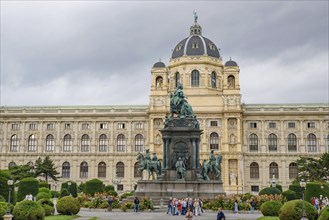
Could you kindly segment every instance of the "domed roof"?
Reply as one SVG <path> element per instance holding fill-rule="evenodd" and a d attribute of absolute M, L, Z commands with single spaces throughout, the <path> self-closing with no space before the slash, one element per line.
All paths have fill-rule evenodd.
<path fill-rule="evenodd" d="M 166 67 L 164 63 L 160 61 L 156 63 L 153 65 L 153 68 L 162 68 Z"/>
<path fill-rule="evenodd" d="M 195 21 L 194 25 L 191 26 L 190 31 L 190 36 L 184 39 L 177 44 L 173 51 L 171 58 L 173 59 L 184 56 L 200 56 L 204 55 L 213 57 L 218 58 L 220 58 L 219 50 L 215 44 L 210 40 L 207 38 L 202 36 L 202 29 L 200 25 L 198 24 L 196 20 Z"/>
<path fill-rule="evenodd" d="M 225 63 L 225 66 L 238 66 L 238 64 L 234 61 L 230 59 L 230 60 Z"/>

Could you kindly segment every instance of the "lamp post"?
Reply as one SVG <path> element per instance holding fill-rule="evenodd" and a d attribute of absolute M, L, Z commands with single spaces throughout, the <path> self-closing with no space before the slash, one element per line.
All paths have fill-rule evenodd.
<path fill-rule="evenodd" d="M 71 197 L 72 195 L 70 189 L 71 183 L 72 185 L 71 181 L 68 181 L 68 190 L 70 194 Z"/>
<path fill-rule="evenodd" d="M 306 185 L 306 181 L 305 183 L 304 179 L 301 179 L 300 181 L 300 185 L 302 189 L 302 193 L 303 205 L 303 209 L 302 216 L 301 220 L 306 220 L 308 219 L 305 211 L 305 203 L 304 194 Z"/>
<path fill-rule="evenodd" d="M 10 179 L 7 181 L 9 193 L 8 198 L 8 206 L 6 214 L 9 215 L 11 215 L 10 204 L 10 200 L 12 188 L 12 186 L 14 182 L 12 179 Z"/>

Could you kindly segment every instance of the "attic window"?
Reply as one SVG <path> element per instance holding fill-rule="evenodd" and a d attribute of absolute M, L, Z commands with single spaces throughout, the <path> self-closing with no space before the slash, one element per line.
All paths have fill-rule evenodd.
<path fill-rule="evenodd" d="M 182 47 L 182 44 L 180 44 L 176 47 L 176 51 L 180 51 Z"/>
<path fill-rule="evenodd" d="M 209 49 L 215 51 L 215 47 L 214 44 L 209 44 Z"/>
<path fill-rule="evenodd" d="M 192 45 L 193 50 L 194 49 L 197 49 L 198 47 L 198 43 L 196 42 L 195 41 Z"/>

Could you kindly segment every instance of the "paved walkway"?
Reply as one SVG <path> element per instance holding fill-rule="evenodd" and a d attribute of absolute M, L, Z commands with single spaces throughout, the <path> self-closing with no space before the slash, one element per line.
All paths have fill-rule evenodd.
<path fill-rule="evenodd" d="M 110 220 L 108 219 L 115 220 L 175 220 L 173 219 L 182 220 L 186 220 L 185 216 L 176 216 L 168 215 L 164 212 L 145 212 L 135 213 L 131 211 L 124 212 L 118 211 L 111 212 L 99 211 L 91 210 L 93 211 L 86 210 L 82 210 L 78 213 L 81 217 L 75 220 L 88 220 L 93 217 L 97 217 L 98 220 Z M 226 216 L 226 220 L 255 220 L 263 215 L 259 213 L 251 214 L 247 213 L 243 213 L 235 214 L 230 211 L 224 211 Z M 193 220 L 215 220 L 217 213 L 213 211 L 206 211 L 200 216 L 193 216 Z"/>

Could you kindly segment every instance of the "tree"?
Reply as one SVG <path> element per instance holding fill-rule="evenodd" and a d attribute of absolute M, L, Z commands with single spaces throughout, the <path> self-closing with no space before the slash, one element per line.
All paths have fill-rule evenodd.
<path fill-rule="evenodd" d="M 39 157 L 36 162 L 35 167 L 35 177 L 42 176 L 46 177 L 45 178 L 45 181 L 48 182 L 48 177 L 49 177 L 55 181 L 59 180 L 58 179 L 57 174 L 58 176 L 59 172 L 57 172 L 56 168 L 53 162 L 50 158 L 49 156 L 46 156 L 44 160 L 43 160 Z"/>
<path fill-rule="evenodd" d="M 31 171 L 32 169 L 30 165 L 26 164 L 27 165 L 22 165 L 11 167 L 9 170 L 11 174 L 11 176 L 14 181 L 14 182 L 19 181 L 24 178 L 30 177 L 34 177 L 34 175 L 32 171 Z"/>

